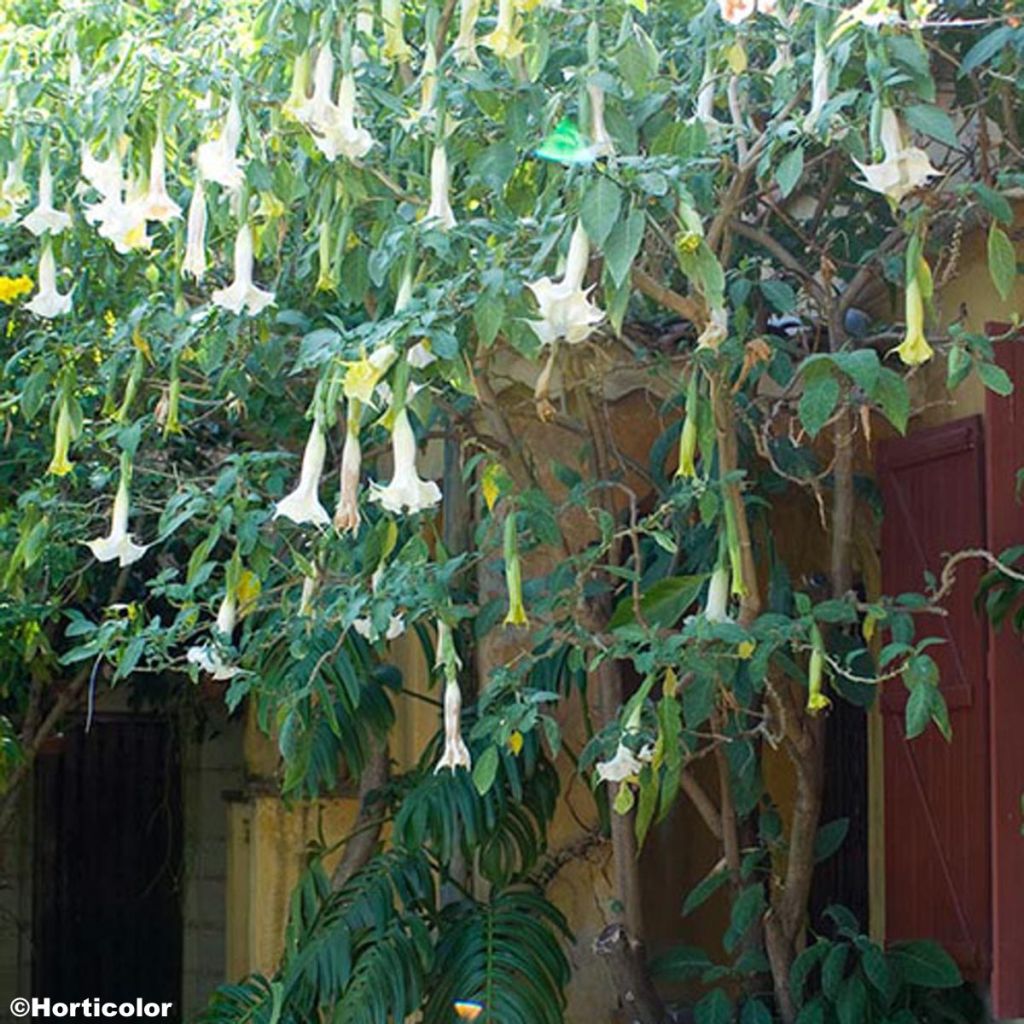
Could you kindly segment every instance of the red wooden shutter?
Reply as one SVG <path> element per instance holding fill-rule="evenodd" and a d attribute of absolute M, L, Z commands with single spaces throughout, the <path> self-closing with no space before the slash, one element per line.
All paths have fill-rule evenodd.
<path fill-rule="evenodd" d="M 900 680 L 887 684 L 883 693 L 884 746 L 886 935 L 889 940 L 924 938 L 937 940 L 954 956 L 967 976 L 981 980 L 988 975 L 991 928 L 988 747 L 987 632 L 972 605 L 982 566 L 973 562 L 959 566 L 956 585 L 947 604 L 949 616 L 917 615 L 918 635 L 935 635 L 946 642 L 927 651 L 937 662 L 953 730 L 953 742 L 947 743 L 933 727 L 912 742 L 904 737 L 905 690 Z M 924 590 L 924 572 L 940 573 L 945 553 L 985 545 L 984 484 L 980 419 L 970 418 L 879 444 L 878 475 L 883 495 L 882 560 L 884 590 L 888 594 Z"/>
<path fill-rule="evenodd" d="M 1000 632 L 991 632 L 989 650 L 991 690 L 991 764 L 993 932 L 992 1007 L 995 1018 L 1024 1017 L 1024 836 L 1022 832 L 1024 781 L 1024 640 L 1005 626 Z M 1018 342 L 997 345 L 998 360 L 1016 384 L 1014 393 L 1005 399 L 988 393 L 985 420 L 986 431 L 988 532 L 990 548 L 997 554 L 1009 546 L 1024 542 L 1024 508 L 1016 498 L 1016 474 L 1024 465 L 1024 346 Z M 1005 329 L 992 327 L 990 333 L 1004 333 Z"/>

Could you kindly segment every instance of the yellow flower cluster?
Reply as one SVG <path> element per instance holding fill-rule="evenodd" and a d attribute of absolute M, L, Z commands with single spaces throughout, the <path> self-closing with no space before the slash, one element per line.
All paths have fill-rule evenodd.
<path fill-rule="evenodd" d="M 0 302 L 10 304 L 22 296 L 31 292 L 33 288 L 33 283 L 30 277 L 24 276 L 14 278 L 0 275 Z"/>

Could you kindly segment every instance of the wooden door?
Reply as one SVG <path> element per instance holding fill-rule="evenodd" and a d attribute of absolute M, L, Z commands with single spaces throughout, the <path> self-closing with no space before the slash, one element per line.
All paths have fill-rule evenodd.
<path fill-rule="evenodd" d="M 993 1017 L 1005 1019 L 1024 1017 L 1024 639 L 1006 627 L 991 633 L 989 652 L 990 681 L 992 848 L 993 892 L 993 966 L 991 984 Z M 1024 544 L 1024 506 L 1017 494 L 1017 474 L 1024 466 L 1024 345 L 1018 340 L 997 345 L 998 361 L 1015 383 L 1014 393 L 1005 398 L 988 391 L 986 399 L 987 510 L 990 548 L 996 555 L 1012 545 Z M 1006 325 L 991 325 L 990 334 L 1005 334 Z"/>
<path fill-rule="evenodd" d="M 911 742 L 904 739 L 905 690 L 900 680 L 886 686 L 882 701 L 884 735 L 886 939 L 930 938 L 938 941 L 953 955 L 969 978 L 986 979 L 990 961 L 991 927 L 987 627 L 972 605 L 982 567 L 977 561 L 959 566 L 956 585 L 946 603 L 948 616 L 918 615 L 918 635 L 934 635 L 946 642 L 927 651 L 937 662 L 954 735 L 948 744 L 934 728 Z M 925 572 L 939 574 L 946 554 L 986 544 L 981 422 L 973 417 L 882 443 L 878 451 L 878 476 L 883 496 L 882 561 L 884 591 L 891 595 L 924 589 Z"/>
<path fill-rule="evenodd" d="M 149 1002 L 173 1001 L 176 1021 L 180 1012 L 182 929 L 180 886 L 182 847 L 180 765 L 175 729 L 166 721 L 125 715 L 94 722 L 88 734 L 81 724 L 70 729 L 55 750 L 39 758 L 36 766 L 34 816 L 35 838 L 33 893 L 33 994 L 67 1002 L 94 996 L 119 1002 L 140 997 Z"/>

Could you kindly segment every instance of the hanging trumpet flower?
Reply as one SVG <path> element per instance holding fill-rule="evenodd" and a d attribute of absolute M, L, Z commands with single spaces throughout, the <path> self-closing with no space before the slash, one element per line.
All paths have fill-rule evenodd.
<path fill-rule="evenodd" d="M 692 479 L 697 475 L 695 462 L 697 450 L 698 434 L 697 421 L 698 417 L 699 387 L 700 373 L 695 365 L 691 371 L 686 400 L 685 416 L 680 435 L 678 466 L 675 476 Z"/>
<path fill-rule="evenodd" d="M 318 275 L 314 291 L 333 291 L 336 286 L 331 264 L 331 248 L 330 225 L 329 217 L 324 216 L 318 227 Z"/>
<path fill-rule="evenodd" d="M 352 61 L 353 67 L 358 67 L 367 60 L 367 54 L 362 43 L 374 41 L 374 11 L 373 0 L 359 0 L 355 20 L 355 32 L 356 40 L 352 48 Z"/>
<path fill-rule="evenodd" d="M 504 524 L 503 553 L 508 601 L 508 611 L 503 621 L 503 625 L 520 627 L 529 625 L 528 619 L 523 601 L 521 563 L 519 556 L 515 505 L 512 505 L 507 512 Z"/>
<path fill-rule="evenodd" d="M 181 208 L 168 194 L 166 186 L 165 155 L 165 144 L 162 130 L 158 129 L 150 157 L 149 177 L 147 191 L 141 203 L 141 210 L 143 218 L 148 221 L 154 221 L 165 224 L 181 216 Z"/>
<path fill-rule="evenodd" d="M 181 433 L 180 414 L 180 405 L 181 385 L 179 361 L 179 357 L 176 353 L 171 360 L 171 373 L 168 391 L 166 409 L 163 421 L 163 435 L 166 439 L 171 433 Z"/>
<path fill-rule="evenodd" d="M 235 190 L 241 188 L 244 177 L 243 169 L 236 155 L 241 138 L 242 126 L 241 112 L 236 98 L 232 97 L 227 114 L 218 137 L 203 143 L 197 148 L 196 157 L 199 173 L 205 180 L 215 182 L 226 189 Z"/>
<path fill-rule="evenodd" d="M 546 276 L 527 285 L 537 301 L 541 319 L 530 321 L 530 325 L 543 344 L 551 344 L 563 338 L 570 344 L 578 344 L 590 336 L 595 328 L 604 319 L 605 313 L 588 299 L 593 287 L 584 290 L 583 283 L 589 260 L 589 242 L 582 223 L 578 221 L 572 236 L 565 271 L 561 281 L 555 282 Z"/>
<path fill-rule="evenodd" d="M 312 57 L 308 48 L 297 55 L 294 61 L 289 97 L 282 106 L 282 111 L 285 115 L 300 121 L 308 100 L 307 96 L 312 68 Z"/>
<path fill-rule="evenodd" d="M 328 525 L 330 518 L 319 501 L 318 492 L 326 455 L 326 439 L 318 418 L 314 418 L 303 454 L 298 485 L 292 492 L 276 504 L 273 518 L 287 517 L 297 524 L 311 523 L 320 526 Z"/>
<path fill-rule="evenodd" d="M 253 243 L 251 229 L 248 223 L 243 223 L 237 232 L 234 249 L 234 280 L 229 287 L 218 289 L 213 292 L 211 297 L 214 304 L 238 315 L 245 309 L 255 316 L 276 300 L 273 292 L 259 288 L 253 282 Z"/>
<path fill-rule="evenodd" d="M 38 268 L 38 289 L 36 294 L 24 307 L 41 318 L 51 318 L 68 313 L 72 307 L 71 293 L 62 294 L 58 292 L 56 282 L 56 266 L 51 242 L 47 240 L 44 244 Z"/>
<path fill-rule="evenodd" d="M 121 158 L 113 146 L 105 161 L 98 160 L 87 143 L 83 143 L 81 151 L 81 172 L 87 183 L 104 199 L 119 196 L 122 186 Z"/>
<path fill-rule="evenodd" d="M 189 648 L 186 655 L 188 662 L 196 665 L 203 671 L 211 675 L 214 680 L 221 681 L 231 679 L 241 671 L 239 667 L 232 665 L 225 661 L 218 648 L 208 641 Z M 214 638 L 229 645 L 238 619 L 236 596 L 230 580 L 217 612 Z"/>
<path fill-rule="evenodd" d="M 201 280 L 207 269 L 205 250 L 205 238 L 207 218 L 207 212 L 202 178 L 197 177 L 189 206 L 187 224 L 185 255 L 182 265 L 182 273 L 190 274 L 197 282 Z"/>
<path fill-rule="evenodd" d="M 480 6 L 480 0 L 460 0 L 460 12 L 458 32 L 453 48 L 456 61 L 461 65 L 480 66 L 480 60 L 476 48 L 476 24 L 479 16 Z"/>
<path fill-rule="evenodd" d="M 29 198 L 30 193 L 23 176 L 23 158 L 19 152 L 14 157 L 7 166 L 3 179 L 0 183 L 0 225 L 7 225 L 16 221 L 19 210 Z"/>
<path fill-rule="evenodd" d="M 831 700 L 823 693 L 823 680 L 825 657 L 825 651 L 824 642 L 818 627 L 815 623 L 811 628 L 812 649 L 809 662 L 808 677 L 808 696 L 806 709 L 809 714 L 814 715 L 831 706 Z"/>
<path fill-rule="evenodd" d="M 732 495 L 728 489 L 724 489 L 722 497 L 726 531 L 725 536 L 726 552 L 731 570 L 731 589 L 733 594 L 741 597 L 747 595 L 747 589 L 744 578 L 743 560 L 735 509 L 732 499 Z M 743 501 L 740 495 L 739 500 Z"/>
<path fill-rule="evenodd" d="M 124 568 L 139 560 L 144 554 L 148 546 L 135 544 L 128 529 L 129 511 L 129 489 L 132 471 L 130 456 L 126 452 L 121 455 L 120 478 L 112 509 L 110 532 L 107 536 L 86 542 L 95 558 L 102 562 L 117 560 L 120 567 Z"/>
<path fill-rule="evenodd" d="M 402 0 L 381 0 L 381 16 L 384 33 L 384 43 L 381 55 L 387 60 L 400 63 L 408 61 L 411 55 L 411 50 L 404 37 Z"/>
<path fill-rule="evenodd" d="M 397 350 L 391 344 L 385 344 L 374 350 L 369 356 L 365 356 L 360 360 L 346 363 L 343 390 L 347 399 L 358 401 L 365 405 L 373 405 L 375 389 L 398 356 Z"/>
<path fill-rule="evenodd" d="M 42 157 L 39 184 L 39 197 L 37 206 L 22 219 L 21 225 L 37 237 L 46 233 L 58 234 L 71 228 L 71 218 L 68 214 L 53 207 L 52 179 L 48 151 Z"/>
<path fill-rule="evenodd" d="M 443 144 L 439 144 L 434 148 L 431 160 L 430 183 L 430 202 L 424 220 L 442 232 L 446 232 L 457 225 L 457 221 L 449 201 L 450 173 L 446 150 Z"/>
<path fill-rule="evenodd" d="M 77 434 L 68 397 L 62 395 L 59 402 L 55 434 L 53 455 L 47 471 L 50 475 L 63 476 L 71 472 L 73 465 L 69 456 L 71 443 Z"/>
<path fill-rule="evenodd" d="M 887 196 L 892 203 L 898 204 L 909 194 L 921 187 L 931 178 L 941 174 L 931 164 L 926 152 L 918 147 L 907 144 L 897 113 L 892 108 L 884 108 L 881 114 L 880 139 L 885 157 L 880 163 L 864 164 L 854 161 L 865 177 L 864 186 Z"/>
<path fill-rule="evenodd" d="M 442 670 L 445 680 L 443 716 L 444 720 L 444 749 L 435 769 L 435 774 L 446 768 L 453 772 L 458 766 L 470 771 L 472 766 L 471 756 L 461 734 L 461 692 L 458 681 L 458 673 L 462 666 L 456 650 L 450 627 L 444 621 L 438 619 L 436 667 Z"/>
<path fill-rule="evenodd" d="M 500 58 L 510 60 L 522 54 L 526 45 L 517 37 L 518 19 L 516 13 L 514 0 L 499 0 L 497 23 L 495 29 L 480 40 L 480 44 L 490 49 Z"/>
<path fill-rule="evenodd" d="M 346 432 L 341 461 L 339 498 L 333 519 L 333 525 L 338 532 L 357 533 L 360 523 L 358 495 L 361 467 L 360 420 L 361 412 L 361 403 L 356 399 L 350 399 L 346 419 Z"/>
<path fill-rule="evenodd" d="M 829 87 L 830 65 L 822 26 L 819 22 L 816 26 L 815 35 L 815 46 L 812 70 L 812 102 L 804 123 L 805 130 L 810 132 L 816 130 L 822 113 L 829 100 Z"/>
<path fill-rule="evenodd" d="M 641 706 L 638 702 L 631 712 L 625 724 L 614 756 L 610 759 L 596 764 L 598 781 L 621 784 L 636 780 L 644 765 L 652 761 L 654 753 L 653 746 L 648 743 L 635 755 L 625 742 L 626 737 L 634 736 L 639 732 L 641 719 Z"/>
<path fill-rule="evenodd" d="M 908 277 L 905 294 L 905 308 L 906 330 L 905 338 L 895 349 L 903 363 L 910 366 L 920 365 L 930 360 L 935 354 L 924 333 L 925 311 L 925 300 L 930 299 L 932 292 L 932 279 L 929 265 L 922 256 L 918 255 L 915 266 L 908 266 L 907 271 Z M 914 253 L 908 249 L 908 264 L 914 257 Z"/>
<path fill-rule="evenodd" d="M 709 623 L 722 623 L 731 622 L 732 618 L 728 613 L 728 607 L 731 585 L 731 574 L 727 563 L 721 561 L 712 574 L 709 586 L 706 604 L 704 612 L 705 618 Z"/>
<path fill-rule="evenodd" d="M 614 141 L 607 129 L 604 116 L 605 102 L 604 90 L 595 81 L 587 84 L 587 90 L 590 107 L 590 131 L 593 154 L 597 157 L 605 157 L 614 155 L 615 149 Z"/>
<path fill-rule="evenodd" d="M 393 478 L 387 485 L 371 483 L 371 500 L 378 502 L 389 512 L 414 514 L 433 507 L 441 501 L 441 492 L 436 482 L 419 478 L 416 466 L 416 439 L 404 403 L 404 396 L 395 398 L 402 403 L 395 417 L 392 430 Z"/>

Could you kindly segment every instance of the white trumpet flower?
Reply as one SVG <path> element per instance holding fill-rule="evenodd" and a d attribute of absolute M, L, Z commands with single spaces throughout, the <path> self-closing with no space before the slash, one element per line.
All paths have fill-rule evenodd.
<path fill-rule="evenodd" d="M 441 501 L 441 490 L 435 482 L 419 479 L 416 467 L 416 440 L 404 405 L 396 416 L 392 431 L 392 444 L 394 468 L 392 480 L 386 486 L 376 483 L 371 484 L 371 500 L 378 502 L 389 512 L 399 514 L 404 511 L 412 514 L 431 508 Z"/>
<path fill-rule="evenodd" d="M 56 288 L 56 267 L 51 243 L 47 242 L 41 255 L 38 270 L 38 290 L 35 296 L 26 304 L 26 308 L 39 317 L 52 318 L 69 312 L 72 307 L 71 293 L 61 295 Z"/>
<path fill-rule="evenodd" d="M 642 769 L 644 761 L 635 755 L 621 740 L 612 759 L 596 763 L 596 768 L 599 781 L 620 783 L 636 777 Z"/>
<path fill-rule="evenodd" d="M 169 195 L 166 190 L 165 145 L 162 131 L 158 131 L 151 153 L 148 186 L 147 192 L 141 203 L 142 215 L 148 221 L 166 223 L 181 216 L 181 208 Z"/>
<path fill-rule="evenodd" d="M 358 67 L 367 60 L 367 55 L 360 40 L 372 40 L 374 36 L 374 12 L 371 0 L 370 6 L 361 2 L 356 12 L 355 23 L 355 33 L 357 41 L 352 48 L 352 62 L 354 67 Z"/>
<path fill-rule="evenodd" d="M 214 680 L 221 681 L 230 679 L 239 673 L 241 669 L 225 662 L 218 649 L 208 642 L 188 648 L 186 655 L 188 662 L 194 664 L 212 676 Z M 220 603 L 216 620 L 215 632 L 225 641 L 229 643 L 237 621 L 237 607 L 234 595 L 229 590 Z"/>
<path fill-rule="evenodd" d="M 728 605 L 731 588 L 731 575 L 728 566 L 723 565 L 715 569 L 710 580 L 704 616 L 707 621 L 713 623 L 725 623 L 734 621 L 728 613 Z"/>
<path fill-rule="evenodd" d="M 238 147 L 241 137 L 242 126 L 241 113 L 236 99 L 232 98 L 220 135 L 215 139 L 203 143 L 197 148 L 196 159 L 200 174 L 205 180 L 215 182 L 228 189 L 235 190 L 239 189 L 243 182 L 243 171 L 237 156 Z"/>
<path fill-rule="evenodd" d="M 384 31 L 384 43 L 382 53 L 385 59 L 396 62 L 408 61 L 411 54 L 411 50 L 404 37 L 403 30 L 403 9 L 402 0 L 381 0 L 381 15 Z"/>
<path fill-rule="evenodd" d="M 23 176 L 23 158 L 17 154 L 7 166 L 3 180 L 0 184 L 0 224 L 4 225 L 14 223 L 17 218 L 17 212 L 29 198 L 30 192 Z"/>
<path fill-rule="evenodd" d="M 361 448 L 358 419 L 353 422 L 353 417 L 350 413 L 342 455 L 339 496 L 338 504 L 333 517 L 333 525 L 338 532 L 357 533 L 360 523 L 358 495 L 361 467 Z"/>
<path fill-rule="evenodd" d="M 592 82 L 587 84 L 587 91 L 590 103 L 590 132 L 593 151 L 595 156 L 610 156 L 614 154 L 615 150 L 614 142 L 606 127 L 604 114 L 605 102 L 604 90 L 597 84 Z"/>
<path fill-rule="evenodd" d="M 309 98 L 302 103 L 297 104 L 294 109 L 295 118 L 307 126 L 315 134 L 328 132 L 336 117 L 337 109 L 333 101 L 333 88 L 334 58 L 329 45 L 325 44 L 319 48 L 313 71 L 313 91 Z"/>
<path fill-rule="evenodd" d="M 117 560 L 120 567 L 126 567 L 139 560 L 144 554 L 148 546 L 134 543 L 128 528 L 129 510 L 129 487 L 130 467 L 123 466 L 112 509 L 110 532 L 107 536 L 86 542 L 96 560 L 103 562 Z"/>
<path fill-rule="evenodd" d="M 301 465 L 299 482 L 294 490 L 276 504 L 273 518 L 284 516 L 299 524 L 311 523 L 315 525 L 325 526 L 330 522 L 330 518 L 317 497 L 326 454 L 326 440 L 319 421 L 314 419 L 305 447 Z"/>
<path fill-rule="evenodd" d="M 443 702 L 444 731 L 445 735 L 443 752 L 434 770 L 435 774 L 446 768 L 453 772 L 458 766 L 470 771 L 472 765 L 471 756 L 461 734 L 461 692 L 457 680 L 449 676 L 445 686 Z"/>
<path fill-rule="evenodd" d="M 479 66 L 481 62 L 476 49 L 476 25 L 480 11 L 480 0 L 460 0 L 460 17 L 457 37 L 454 43 L 454 54 L 457 62 L 461 65 L 467 65 Z"/>
<path fill-rule="evenodd" d="M 560 338 L 571 344 L 578 344 L 590 336 L 595 328 L 604 318 L 605 313 L 588 299 L 592 287 L 585 290 L 582 285 L 589 261 L 589 243 L 582 223 L 578 222 L 572 235 L 567 262 L 562 280 L 556 283 L 546 276 L 527 284 L 538 304 L 541 320 L 530 321 L 531 326 L 543 344 L 553 344 Z"/>
<path fill-rule="evenodd" d="M 113 147 L 107 158 L 101 161 L 96 158 L 88 145 L 83 144 L 81 152 L 81 173 L 88 183 L 105 199 L 120 195 L 122 186 L 121 158 Z"/>
<path fill-rule="evenodd" d="M 450 175 L 448 160 L 444 145 L 440 144 L 434 148 L 431 160 L 430 183 L 430 203 L 424 219 L 426 223 L 430 223 L 443 233 L 456 226 L 457 220 L 451 207 L 449 197 Z"/>
<path fill-rule="evenodd" d="M 202 178 L 197 178 L 189 205 L 186 238 L 186 249 L 181 272 L 191 274 L 197 282 L 203 277 L 207 268 L 205 252 L 205 238 L 207 214 Z"/>
<path fill-rule="evenodd" d="M 340 82 L 334 123 L 331 130 L 321 138 L 315 140 L 318 147 L 330 161 L 340 154 L 353 161 L 358 161 L 368 153 L 375 143 L 369 131 L 356 125 L 356 86 L 354 74 L 350 73 L 343 74 Z"/>
<path fill-rule="evenodd" d="M 37 237 L 45 233 L 58 234 L 70 228 L 72 219 L 68 214 L 53 207 L 52 180 L 48 155 L 42 162 L 39 183 L 39 197 L 37 206 L 23 218 L 21 225 Z"/>
<path fill-rule="evenodd" d="M 371 643 L 376 641 L 379 637 L 370 617 L 360 617 L 353 621 L 352 626 L 358 634 Z M 404 634 L 406 627 L 404 617 L 400 614 L 394 614 L 390 616 L 384 639 L 390 641 L 395 639 Z"/>
<path fill-rule="evenodd" d="M 238 315 L 246 308 L 251 315 L 256 315 L 276 300 L 273 292 L 259 288 L 253 281 L 253 245 L 251 229 L 248 224 L 243 224 L 237 232 L 234 249 L 234 280 L 230 286 L 215 290 L 211 297 L 214 304 Z"/>
<path fill-rule="evenodd" d="M 905 196 L 922 186 L 931 178 L 941 173 L 931 165 L 927 153 L 918 147 L 907 144 L 902 127 L 894 110 L 885 107 L 881 115 L 880 138 L 885 157 L 881 162 L 874 164 L 864 164 L 854 161 L 865 176 L 864 186 L 885 195 L 895 203 L 901 202 Z"/>
<path fill-rule="evenodd" d="M 99 219 L 98 233 L 113 244 L 118 253 L 125 254 L 134 250 L 145 250 L 151 247 L 152 242 L 147 233 L 146 227 L 147 223 L 142 202 L 142 196 L 137 187 L 130 185 L 123 200 L 118 196 L 105 200 L 89 209 L 86 216 L 93 215 Z"/>
<path fill-rule="evenodd" d="M 816 130 L 823 110 L 829 99 L 829 85 L 830 65 L 827 52 L 823 44 L 819 41 L 815 48 L 812 71 L 812 100 L 810 108 L 804 122 L 805 131 L 812 132 Z"/>

